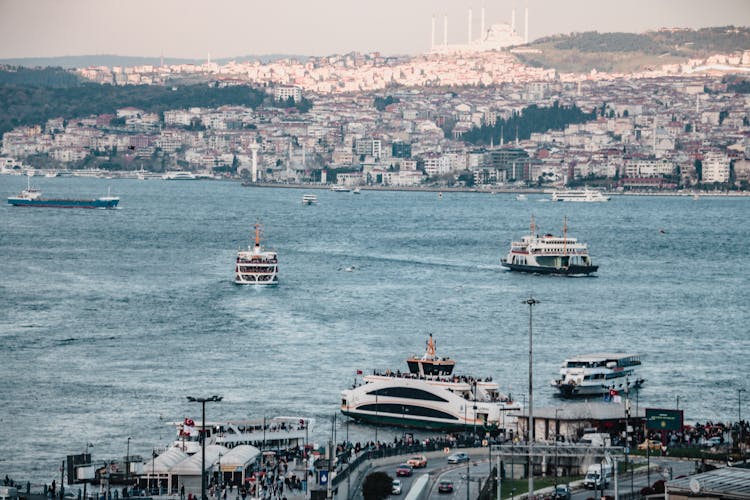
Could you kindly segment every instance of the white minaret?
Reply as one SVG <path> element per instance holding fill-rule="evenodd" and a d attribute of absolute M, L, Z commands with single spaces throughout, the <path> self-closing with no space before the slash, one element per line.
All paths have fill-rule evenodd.
<path fill-rule="evenodd" d="M 443 42 L 444 48 L 448 49 L 447 48 L 448 43 L 447 39 L 448 27 L 448 23 L 447 14 L 444 14 L 444 27 Z"/>
<path fill-rule="evenodd" d="M 257 143 L 253 142 L 250 146 L 252 156 L 252 160 L 251 177 L 253 183 L 257 183 L 257 154 L 259 147 Z"/>
<path fill-rule="evenodd" d="M 511 32 L 514 33 L 516 32 L 515 19 L 515 15 L 516 11 L 515 10 L 515 5 L 512 10 L 511 17 Z"/>
<path fill-rule="evenodd" d="M 524 43 L 528 44 L 529 42 L 529 10 L 527 5 L 525 8 L 525 31 L 524 29 L 525 35 L 525 41 Z"/>
<path fill-rule="evenodd" d="M 470 7 L 468 11 L 468 38 L 467 43 L 470 44 L 472 43 L 472 8 Z"/>
<path fill-rule="evenodd" d="M 432 20 L 431 33 L 431 37 L 430 50 L 433 51 L 435 47 L 435 41 L 436 21 L 435 16 L 433 13 Z"/>
<path fill-rule="evenodd" d="M 302 148 L 302 164 L 303 168 L 305 167 L 306 163 L 306 145 L 303 141 Z"/>
<path fill-rule="evenodd" d="M 481 15 L 480 34 L 480 41 L 484 40 L 485 34 L 485 8 L 483 4 L 481 11 Z"/>

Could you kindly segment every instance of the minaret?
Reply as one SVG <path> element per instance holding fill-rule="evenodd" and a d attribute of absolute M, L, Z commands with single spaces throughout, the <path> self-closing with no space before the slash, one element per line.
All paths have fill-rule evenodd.
<path fill-rule="evenodd" d="M 431 32 L 431 36 L 430 51 L 433 51 L 435 47 L 435 39 L 436 21 L 435 16 L 433 13 L 432 19 Z"/>
<path fill-rule="evenodd" d="M 483 4 L 481 11 L 481 15 L 480 34 L 480 41 L 484 40 L 485 34 L 485 8 Z"/>
<path fill-rule="evenodd" d="M 448 41 L 447 42 L 448 30 L 448 23 L 447 14 L 444 14 L 444 25 L 443 44 L 445 49 L 447 49 Z"/>
<path fill-rule="evenodd" d="M 207 66 L 210 66 L 211 62 L 210 51 L 207 55 Z"/>
<path fill-rule="evenodd" d="M 696 94 L 696 99 L 695 110 L 696 114 L 700 112 L 699 99 L 699 94 Z"/>
<path fill-rule="evenodd" d="M 306 145 L 303 141 L 302 148 L 302 164 L 303 168 L 305 167 L 306 163 Z"/>
<path fill-rule="evenodd" d="M 250 146 L 252 157 L 252 161 L 251 178 L 253 183 L 257 183 L 257 154 L 259 147 L 257 143 L 253 142 Z"/>
<path fill-rule="evenodd" d="M 516 32 L 515 19 L 516 10 L 515 9 L 515 5 L 512 10 L 511 17 L 511 32 L 514 33 Z"/>
<path fill-rule="evenodd" d="M 472 8 L 470 7 L 468 11 L 468 38 L 467 43 L 470 45 L 472 42 Z"/>
<path fill-rule="evenodd" d="M 527 5 L 525 8 L 525 42 L 523 43 L 528 44 L 529 42 L 529 10 Z"/>

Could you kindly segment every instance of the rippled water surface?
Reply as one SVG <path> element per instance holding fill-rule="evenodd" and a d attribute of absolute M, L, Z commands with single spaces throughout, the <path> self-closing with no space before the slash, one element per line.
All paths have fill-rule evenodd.
<path fill-rule="evenodd" d="M 102 196 L 109 185 L 122 201 L 117 211 L 0 207 L 0 472 L 39 481 L 51 481 L 66 454 L 81 452 L 87 442 L 98 459 L 125 455 L 128 435 L 132 452 L 149 456 L 152 447 L 167 443 L 175 432 L 165 422 L 200 416 L 198 406 L 186 402 L 185 395 L 223 394 L 224 402 L 207 406 L 210 418 L 225 419 L 285 414 L 316 417 L 317 439 L 325 439 L 342 390 L 351 385 L 356 369 L 405 368 L 405 357 L 422 352 L 428 332 L 436 336 L 439 354 L 458 359 L 457 372 L 494 377 L 504 389 L 521 399 L 528 382 L 528 308 L 520 302 L 532 293 L 541 302 L 534 310 L 535 405 L 559 405 L 549 384 L 564 357 L 593 351 L 630 351 L 642 355 L 646 385 L 639 398 L 643 407 L 674 407 L 678 396 L 687 421 L 734 419 L 737 415 L 737 391 L 750 375 L 748 328 L 750 217 L 749 198 L 617 197 L 605 204 L 541 203 L 542 195 L 530 195 L 526 202 L 501 194 L 402 192 L 335 193 L 317 190 L 318 206 L 303 206 L 299 189 L 242 188 L 238 183 L 33 178 L 47 196 Z M 525 235 L 532 212 L 543 232 L 560 233 L 564 214 L 569 218 L 569 234 L 587 242 L 600 271 L 595 278 L 562 278 L 508 273 L 498 263 L 512 239 Z M 275 289 L 240 288 L 231 282 L 235 250 L 248 244 L 255 221 L 265 225 L 264 244 L 280 253 L 281 285 Z M 0 195 L 9 196 L 25 188 L 26 178 L 0 175 Z M 373 439 L 373 429 L 353 424 L 348 428 L 357 439 Z M 382 429 L 381 440 L 400 431 Z"/>

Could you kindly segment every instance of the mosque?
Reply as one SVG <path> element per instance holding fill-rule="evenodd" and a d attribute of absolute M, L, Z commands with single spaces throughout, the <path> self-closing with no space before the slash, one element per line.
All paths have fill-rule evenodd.
<path fill-rule="evenodd" d="M 472 16 L 472 8 L 468 12 L 468 35 L 466 44 L 448 44 L 448 19 L 446 14 L 443 20 L 443 44 L 435 44 L 436 19 L 433 14 L 431 36 L 430 53 L 442 54 L 460 52 L 478 52 L 504 49 L 528 43 L 528 23 L 529 15 L 527 6 L 525 10 L 525 27 L 523 36 L 516 30 L 515 15 L 515 7 L 512 11 L 510 24 L 505 22 L 493 24 L 485 30 L 485 11 L 483 6 L 481 12 L 481 20 L 479 38 L 474 38 L 472 34 L 473 23 Z"/>

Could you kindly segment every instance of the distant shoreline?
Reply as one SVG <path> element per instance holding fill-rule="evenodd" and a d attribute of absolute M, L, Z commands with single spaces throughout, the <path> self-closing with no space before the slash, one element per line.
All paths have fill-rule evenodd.
<path fill-rule="evenodd" d="M 553 188 L 517 188 L 513 189 L 507 188 L 483 189 L 460 187 L 407 186 L 353 186 L 349 189 L 357 187 L 362 191 L 397 191 L 430 192 L 440 193 L 449 192 L 487 194 L 534 194 L 543 195 L 552 193 Z M 701 197 L 750 197 L 750 191 L 709 192 L 695 191 L 680 191 L 676 192 L 666 191 L 603 191 L 604 194 L 615 196 L 655 196 L 688 197 L 696 196 Z M 331 185 L 313 184 L 267 183 L 254 183 L 242 182 L 243 187 L 274 188 L 331 190 Z"/>

